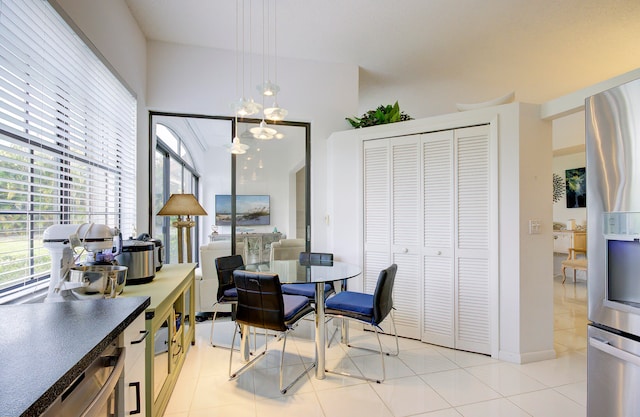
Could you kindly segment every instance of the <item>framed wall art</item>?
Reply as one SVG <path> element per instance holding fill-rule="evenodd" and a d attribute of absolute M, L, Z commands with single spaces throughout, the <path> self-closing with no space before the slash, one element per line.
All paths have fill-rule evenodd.
<path fill-rule="evenodd" d="M 566 208 L 575 208 L 586 207 L 586 167 L 570 169 L 565 171 L 566 177 Z"/>
<path fill-rule="evenodd" d="M 236 225 L 241 226 L 270 225 L 270 195 L 236 195 L 236 217 L 237 215 Z M 231 225 L 231 195 L 215 195 L 215 224 L 218 226 L 226 226 Z"/>

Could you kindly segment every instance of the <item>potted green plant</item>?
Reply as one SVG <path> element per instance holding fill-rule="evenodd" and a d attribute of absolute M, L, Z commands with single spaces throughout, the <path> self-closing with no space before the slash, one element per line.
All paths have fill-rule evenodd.
<path fill-rule="evenodd" d="M 362 117 L 344 118 L 355 128 L 359 128 L 372 126 L 376 125 L 392 123 L 414 119 L 400 110 L 397 100 L 394 105 L 381 105 L 374 110 L 368 110 Z"/>

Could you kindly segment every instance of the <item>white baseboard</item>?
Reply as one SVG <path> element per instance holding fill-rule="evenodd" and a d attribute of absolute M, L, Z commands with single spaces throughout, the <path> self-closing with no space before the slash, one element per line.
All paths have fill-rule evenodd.
<path fill-rule="evenodd" d="M 538 351 L 534 352 L 520 353 L 501 351 L 500 350 L 498 359 L 509 362 L 513 363 L 522 364 L 552 359 L 556 359 L 556 354 L 555 350 L 552 349 L 548 350 Z"/>

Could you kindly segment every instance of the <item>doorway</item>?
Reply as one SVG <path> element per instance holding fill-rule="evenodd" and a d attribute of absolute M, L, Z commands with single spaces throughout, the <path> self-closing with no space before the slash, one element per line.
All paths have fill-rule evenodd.
<path fill-rule="evenodd" d="M 155 207 L 164 205 L 163 197 L 158 190 L 154 153 L 158 146 L 157 126 L 168 126 L 189 150 L 198 180 L 197 189 L 182 191 L 194 193 L 209 215 L 196 217 L 196 236 L 191 249 L 196 253 L 200 245 L 206 244 L 221 236 L 231 240 L 232 253 L 236 252 L 237 235 L 245 233 L 266 234 L 277 230 L 282 236 L 304 238 L 310 245 L 310 180 L 309 176 L 310 156 L 310 124 L 299 122 L 280 122 L 270 126 L 276 128 L 279 136 L 270 140 L 256 139 L 251 132 L 252 128 L 259 126 L 260 120 L 243 119 L 236 124 L 233 118 L 229 117 L 157 112 L 150 112 L 150 133 L 149 146 L 151 158 L 149 220 L 149 229 L 157 235 L 169 236 L 176 231 L 169 225 L 176 219 L 157 217 Z M 217 211 L 216 200 L 226 196 L 237 202 L 238 196 L 256 196 L 269 203 L 263 205 L 268 212 L 257 220 L 250 220 L 239 213 L 237 204 L 231 204 L 232 215 L 225 221 Z M 250 148 L 243 154 L 230 154 L 229 148 L 235 135 Z"/>

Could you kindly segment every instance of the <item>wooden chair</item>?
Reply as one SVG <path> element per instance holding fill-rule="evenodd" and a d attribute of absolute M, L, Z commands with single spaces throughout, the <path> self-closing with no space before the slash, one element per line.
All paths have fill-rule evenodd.
<path fill-rule="evenodd" d="M 566 260 L 562 261 L 562 270 L 563 278 L 562 282 L 564 285 L 566 278 L 566 268 L 573 268 L 573 281 L 576 282 L 576 271 L 579 270 L 587 271 L 587 256 L 586 233 L 582 232 L 575 232 L 573 238 L 573 247 L 568 248 L 568 256 Z"/>

